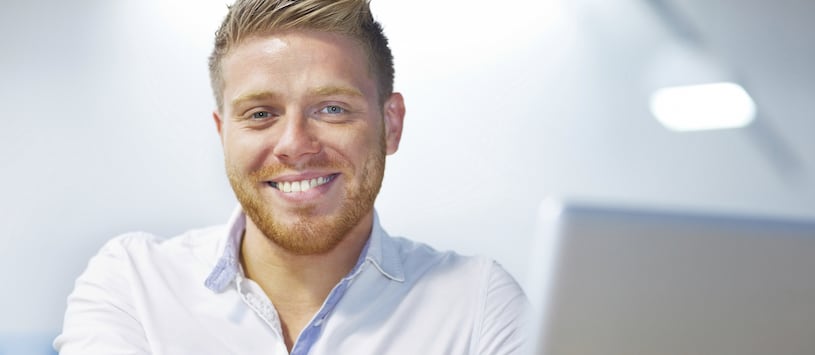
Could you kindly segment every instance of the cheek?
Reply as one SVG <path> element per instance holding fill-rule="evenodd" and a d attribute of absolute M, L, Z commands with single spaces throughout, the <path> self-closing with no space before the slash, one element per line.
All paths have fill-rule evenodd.
<path fill-rule="evenodd" d="M 264 165 L 268 156 L 272 149 L 264 145 L 264 139 L 256 134 L 247 134 L 229 134 L 224 136 L 224 152 L 226 163 L 244 172 L 250 172 L 258 169 Z"/>
<path fill-rule="evenodd" d="M 350 130 L 345 130 L 334 132 L 330 135 L 325 135 L 321 141 L 325 149 L 334 151 L 342 155 L 356 167 L 360 167 L 368 157 L 374 152 L 381 150 L 381 145 L 383 136 L 382 131 L 374 127 L 365 127 L 365 129 Z"/>

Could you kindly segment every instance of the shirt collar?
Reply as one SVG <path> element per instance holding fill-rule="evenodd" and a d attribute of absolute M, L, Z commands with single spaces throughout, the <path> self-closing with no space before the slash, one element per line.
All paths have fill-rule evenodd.
<path fill-rule="evenodd" d="M 237 207 L 230 218 L 227 227 L 227 231 L 226 240 L 221 255 L 213 269 L 205 281 L 205 286 L 215 292 L 221 292 L 235 279 L 240 269 L 240 257 L 239 250 L 246 224 L 246 218 L 241 208 Z"/>
<path fill-rule="evenodd" d="M 374 210 L 374 219 L 371 234 L 368 242 L 369 246 L 365 258 L 372 263 L 382 275 L 394 281 L 403 282 L 405 281 L 403 262 L 401 256 L 398 251 L 398 247 L 395 240 L 387 234 L 380 224 L 378 213 Z"/>
<path fill-rule="evenodd" d="M 241 272 L 240 261 L 240 247 L 246 224 L 246 217 L 239 205 L 233 213 L 227 225 L 227 234 L 222 253 L 204 283 L 206 287 L 215 292 L 222 292 L 236 277 Z M 361 270 L 361 265 L 363 261 L 370 261 L 383 276 L 395 281 L 401 282 L 405 281 L 403 264 L 395 242 L 380 225 L 378 214 L 374 210 L 374 218 L 371 233 L 356 266 L 348 277 L 355 277 Z"/>

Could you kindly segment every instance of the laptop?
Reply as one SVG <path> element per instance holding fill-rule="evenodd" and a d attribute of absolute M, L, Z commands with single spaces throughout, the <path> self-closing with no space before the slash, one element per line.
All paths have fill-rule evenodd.
<path fill-rule="evenodd" d="M 629 355 L 638 354 L 688 355 L 693 354 L 737 355 L 760 354 L 815 354 L 815 222 L 751 216 L 713 214 L 646 208 L 622 207 L 581 202 L 547 200 L 541 205 L 536 238 L 526 289 L 534 308 L 533 354 Z"/>

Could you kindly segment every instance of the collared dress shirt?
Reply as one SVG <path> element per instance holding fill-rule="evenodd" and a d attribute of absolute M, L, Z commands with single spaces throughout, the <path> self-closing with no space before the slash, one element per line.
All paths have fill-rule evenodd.
<path fill-rule="evenodd" d="M 239 260 L 239 248 L 245 225 L 245 216 L 239 208 L 226 226 L 193 230 L 171 239 L 161 239 L 146 233 L 131 233 L 112 239 L 91 260 L 69 297 L 62 333 L 54 340 L 55 350 L 66 354 L 288 354 L 277 313 L 272 303 L 257 284 L 244 276 Z M 371 234 L 354 268 L 332 290 L 322 306 L 296 340 L 290 354 L 516 354 L 522 350 L 525 335 L 523 321 L 528 303 L 519 285 L 498 264 L 487 258 L 462 256 L 452 252 L 439 252 L 423 244 L 387 235 L 375 215 Z"/>

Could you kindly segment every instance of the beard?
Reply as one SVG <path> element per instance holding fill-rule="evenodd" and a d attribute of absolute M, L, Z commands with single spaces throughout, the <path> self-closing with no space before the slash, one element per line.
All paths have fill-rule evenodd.
<path fill-rule="evenodd" d="M 296 170 L 294 166 L 283 163 L 266 166 L 248 173 L 243 173 L 227 159 L 226 168 L 228 178 L 238 200 L 247 216 L 271 242 L 295 255 L 313 255 L 326 253 L 334 249 L 345 237 L 372 209 L 383 179 L 385 163 L 385 140 L 383 131 L 377 147 L 371 150 L 357 172 L 347 160 L 329 157 L 323 154 L 296 168 L 303 169 L 309 168 L 340 171 L 344 181 L 343 193 L 340 206 L 326 215 L 319 215 L 315 204 L 305 204 L 289 211 L 296 216 L 294 221 L 286 222 L 276 214 L 274 206 L 262 197 L 262 190 L 271 188 L 266 182 L 267 178 L 285 170 Z"/>

